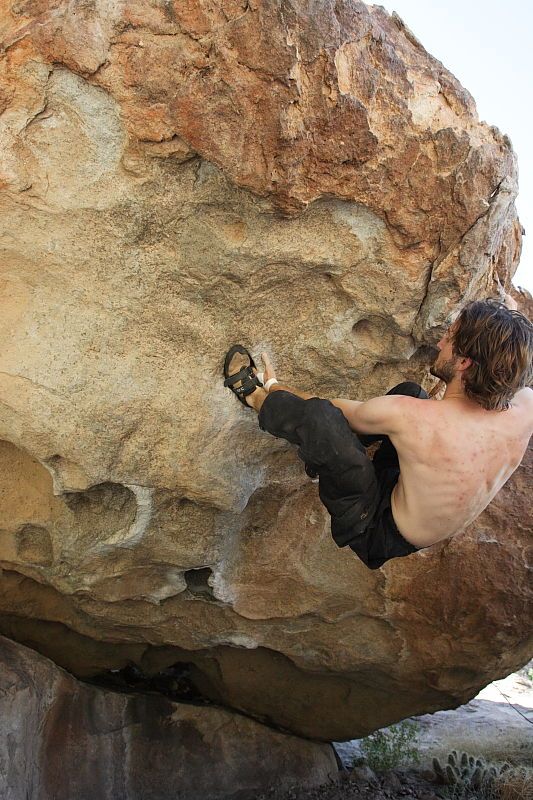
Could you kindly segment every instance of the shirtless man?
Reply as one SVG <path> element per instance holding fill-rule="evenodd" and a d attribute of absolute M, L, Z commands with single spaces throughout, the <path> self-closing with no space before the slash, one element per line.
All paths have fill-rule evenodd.
<path fill-rule="evenodd" d="M 533 379 L 533 324 L 521 314 L 495 301 L 476 301 L 467 305 L 437 345 L 439 353 L 430 371 L 447 385 L 442 400 L 431 400 L 418 384 L 407 382 L 395 387 L 387 395 L 364 402 L 343 399 L 325 400 L 278 383 L 268 355 L 263 353 L 265 372 L 259 378 L 249 352 L 238 346 L 229 351 L 225 365 L 225 382 L 243 402 L 259 412 L 259 427 L 300 447 L 298 453 L 311 477 L 319 475 L 319 496 L 331 515 L 333 537 L 339 547 L 349 546 L 369 568 L 376 569 L 392 558 L 408 555 L 460 532 L 483 511 L 521 462 L 533 430 L 533 391 L 528 387 Z M 371 462 L 366 454 L 365 445 L 382 441 Z"/>

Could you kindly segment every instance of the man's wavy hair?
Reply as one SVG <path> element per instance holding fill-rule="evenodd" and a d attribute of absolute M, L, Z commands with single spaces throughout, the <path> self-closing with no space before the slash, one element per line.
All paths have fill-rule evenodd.
<path fill-rule="evenodd" d="M 515 393 L 523 387 L 530 386 L 533 380 L 533 325 L 523 314 L 509 309 L 500 302 L 488 300 L 470 302 L 461 312 L 452 329 L 452 348 L 455 356 L 471 358 L 473 363 L 463 374 L 464 388 L 467 396 L 487 410 L 504 410 L 508 408 Z"/>

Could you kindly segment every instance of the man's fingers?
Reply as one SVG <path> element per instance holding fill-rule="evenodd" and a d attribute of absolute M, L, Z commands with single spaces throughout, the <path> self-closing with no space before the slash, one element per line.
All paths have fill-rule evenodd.
<path fill-rule="evenodd" d="M 262 359 L 265 369 L 264 373 L 265 381 L 275 376 L 275 371 L 273 367 L 270 359 L 267 353 L 263 352 L 261 355 Z"/>

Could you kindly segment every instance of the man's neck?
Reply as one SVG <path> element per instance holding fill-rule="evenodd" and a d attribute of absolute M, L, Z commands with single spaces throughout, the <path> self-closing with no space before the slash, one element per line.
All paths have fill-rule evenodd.
<path fill-rule="evenodd" d="M 466 395 L 464 389 L 462 380 L 460 376 L 456 376 L 446 385 L 446 389 L 442 400 L 460 399 L 465 399 Z"/>

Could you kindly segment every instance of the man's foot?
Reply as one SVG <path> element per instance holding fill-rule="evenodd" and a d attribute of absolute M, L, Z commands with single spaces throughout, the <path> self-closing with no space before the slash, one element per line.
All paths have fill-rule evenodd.
<path fill-rule="evenodd" d="M 224 366 L 224 385 L 231 389 L 242 403 L 259 411 L 265 399 L 267 394 L 257 376 L 257 370 L 253 359 L 248 351 L 240 345 L 235 345 L 227 353 Z"/>

